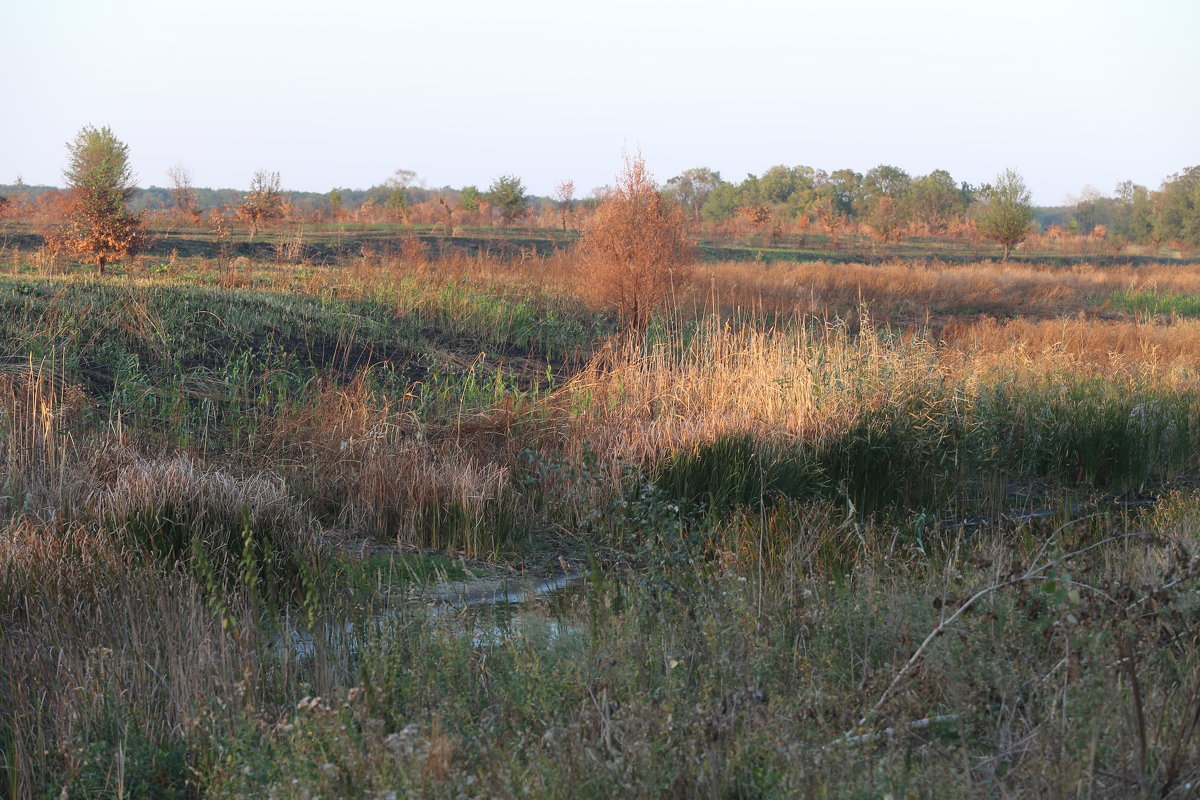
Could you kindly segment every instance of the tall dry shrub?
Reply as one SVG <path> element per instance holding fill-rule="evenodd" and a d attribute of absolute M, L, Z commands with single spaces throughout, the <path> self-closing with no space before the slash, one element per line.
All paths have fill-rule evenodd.
<path fill-rule="evenodd" d="M 686 220 L 681 210 L 665 201 L 640 154 L 626 158 L 625 170 L 618 175 L 615 187 L 595 213 L 581 242 L 582 261 L 587 271 L 589 293 L 597 300 L 618 310 L 626 334 L 637 335 L 644 332 L 654 311 L 684 285 L 690 278 L 689 262 L 692 250 L 686 234 Z"/>

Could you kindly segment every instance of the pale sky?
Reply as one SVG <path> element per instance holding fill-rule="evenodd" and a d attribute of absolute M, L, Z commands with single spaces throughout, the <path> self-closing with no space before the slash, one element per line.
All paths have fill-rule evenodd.
<path fill-rule="evenodd" d="M 84 124 L 107 125 L 128 145 L 140 185 L 167 185 L 166 169 L 179 162 L 191 169 L 196 186 L 245 188 L 258 167 L 280 172 L 287 189 L 322 191 L 382 183 L 396 168 L 415 170 L 428 186 L 487 185 L 500 174 L 518 174 L 533 193 L 548 194 L 561 179 L 574 179 L 579 197 L 613 179 L 624 151 L 639 149 L 660 182 L 693 166 L 710 166 L 732 182 L 780 163 L 862 171 L 885 162 L 917 175 L 942 167 L 959 180 L 984 183 L 1008 166 L 1023 174 L 1038 204 L 1058 204 L 1090 183 L 1107 195 L 1125 178 L 1156 188 L 1164 177 L 1200 161 L 1200 0 L 823 0 L 819 2 L 598 0 L 325 1 L 0 0 L 0 183 L 61 184 L 67 143 Z"/>

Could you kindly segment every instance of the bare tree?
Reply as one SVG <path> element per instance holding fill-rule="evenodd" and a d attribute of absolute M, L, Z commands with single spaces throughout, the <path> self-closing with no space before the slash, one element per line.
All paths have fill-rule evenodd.
<path fill-rule="evenodd" d="M 167 169 L 167 175 L 170 182 L 170 192 L 172 203 L 178 213 L 182 216 L 190 217 L 194 220 L 199 220 L 198 194 L 194 187 L 190 170 L 181 163 Z"/>
<path fill-rule="evenodd" d="M 453 214 L 455 210 L 451 202 L 444 197 L 438 196 L 436 201 L 442 212 L 443 218 L 444 232 L 447 237 L 452 236 L 454 231 L 453 218 Z"/>

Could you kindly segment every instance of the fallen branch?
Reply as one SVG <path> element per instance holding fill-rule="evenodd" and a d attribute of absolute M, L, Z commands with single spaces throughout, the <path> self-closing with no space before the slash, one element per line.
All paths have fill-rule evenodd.
<path fill-rule="evenodd" d="M 1110 537 L 1066 554 L 1036 567 L 1032 567 L 1022 575 L 985 587 L 966 600 L 955 612 L 935 626 L 904 665 L 865 716 L 860 720 L 859 725 L 865 725 L 892 696 L 901 683 L 915 668 L 934 640 L 978 601 L 999 590 L 1041 577 L 1044 572 L 1078 556 L 1113 542 L 1135 538 L 1147 538 L 1161 536 L 1157 531 L 1139 531 Z M 1044 545 L 1038 553 L 1039 557 L 1045 549 Z"/>

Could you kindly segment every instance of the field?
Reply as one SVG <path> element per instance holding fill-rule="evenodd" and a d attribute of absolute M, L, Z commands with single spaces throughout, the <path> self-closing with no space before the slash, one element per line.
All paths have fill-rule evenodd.
<path fill-rule="evenodd" d="M 1200 264 L 1125 257 L 995 259 L 815 249 L 801 260 L 802 243 L 711 245 L 641 337 L 625 337 L 566 236 L 463 235 L 453 240 L 300 229 L 219 243 L 183 232 L 99 278 L 11 231 L 0 260 L 0 784 L 9 797 L 468 797 L 1194 797 L 1200 784 L 1200 488 Z M 504 576 L 562 585 L 519 602 L 437 605 L 430 586 Z"/>

